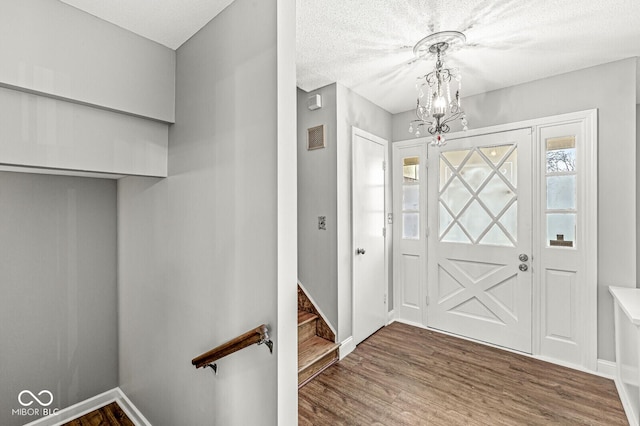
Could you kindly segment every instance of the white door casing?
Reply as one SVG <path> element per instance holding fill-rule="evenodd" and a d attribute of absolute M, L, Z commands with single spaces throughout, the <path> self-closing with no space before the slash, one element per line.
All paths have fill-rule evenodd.
<path fill-rule="evenodd" d="M 386 226 L 385 197 L 387 149 L 387 141 L 359 129 L 353 128 L 353 145 L 352 184 L 353 204 L 352 208 L 353 244 L 353 338 L 356 345 L 368 337 L 380 328 L 386 325 L 387 317 L 386 295 L 387 289 L 386 246 L 385 242 Z"/>
<path fill-rule="evenodd" d="M 395 226 L 393 249 L 394 261 L 394 312 L 396 316 L 410 323 L 423 324 L 425 300 L 427 267 L 426 244 L 426 225 L 423 214 L 426 210 L 426 145 L 422 142 L 413 140 L 393 144 L 393 176 L 394 211 L 393 215 Z"/>
<path fill-rule="evenodd" d="M 427 326 L 531 354 L 532 283 L 531 266 L 532 249 L 531 230 L 532 221 L 531 128 L 450 140 L 448 145 L 430 154 L 428 183 L 429 191 L 429 250 L 432 260 L 429 270 L 428 285 L 429 303 L 427 309 Z M 520 260 L 521 255 L 526 256 L 526 260 Z"/>

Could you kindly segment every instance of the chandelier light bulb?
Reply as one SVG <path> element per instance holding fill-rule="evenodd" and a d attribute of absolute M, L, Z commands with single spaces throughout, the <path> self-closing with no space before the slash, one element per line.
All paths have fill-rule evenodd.
<path fill-rule="evenodd" d="M 434 100 L 433 107 L 433 116 L 437 118 L 439 117 L 443 117 L 445 115 L 446 111 L 446 101 L 444 97 L 443 96 L 439 96 Z"/>

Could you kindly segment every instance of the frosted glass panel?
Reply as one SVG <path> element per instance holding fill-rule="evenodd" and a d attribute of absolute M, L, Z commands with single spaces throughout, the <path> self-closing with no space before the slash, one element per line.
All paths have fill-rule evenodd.
<path fill-rule="evenodd" d="M 458 177 L 455 177 L 449 186 L 445 190 L 441 195 L 441 199 L 449 208 L 456 216 L 471 197 L 470 193 L 463 184 Z"/>
<path fill-rule="evenodd" d="M 484 147 L 480 149 L 485 156 L 495 165 L 499 164 L 499 163 L 513 145 L 501 145 L 503 146 Z"/>
<path fill-rule="evenodd" d="M 474 191 L 476 191 L 490 174 L 493 168 L 484 161 L 476 151 L 472 155 L 462 168 L 459 174 L 462 179 L 469 184 Z"/>
<path fill-rule="evenodd" d="M 403 199 L 402 210 L 419 210 L 419 186 L 415 185 L 404 185 L 403 188 Z"/>
<path fill-rule="evenodd" d="M 467 231 L 475 242 L 478 238 L 491 222 L 491 219 L 484 209 L 478 202 L 474 200 L 461 216 L 459 222 Z"/>
<path fill-rule="evenodd" d="M 517 241 L 517 203 L 514 202 L 500 219 L 500 222 L 504 227 L 509 234 L 513 239 L 515 241 Z"/>
<path fill-rule="evenodd" d="M 511 145 L 477 148 L 466 150 L 443 152 L 440 157 L 440 182 L 439 233 L 441 241 L 450 242 L 499 245 L 514 245 L 517 240 L 517 146 Z"/>
<path fill-rule="evenodd" d="M 551 213 L 547 215 L 547 245 L 555 247 L 575 247 L 576 214 L 572 213 Z"/>
<path fill-rule="evenodd" d="M 558 176 L 547 176 L 547 209 L 576 209 L 576 175 L 560 175 Z"/>
<path fill-rule="evenodd" d="M 403 226 L 402 239 L 419 239 L 419 213 L 403 213 Z"/>
<path fill-rule="evenodd" d="M 547 153 L 546 158 L 546 167 L 548 173 L 559 172 L 569 172 L 576 171 L 576 159 L 575 136 L 566 136 L 566 137 L 547 139 L 546 144 Z"/>
<path fill-rule="evenodd" d="M 454 224 L 450 231 L 440 240 L 446 242 L 466 243 L 470 243 L 469 239 L 458 225 L 459 224 Z"/>
<path fill-rule="evenodd" d="M 481 243 L 483 244 L 490 245 L 509 246 L 513 246 L 512 242 L 505 234 L 499 226 L 494 225 L 488 233 L 482 238 Z"/>
<path fill-rule="evenodd" d="M 489 182 L 483 189 L 480 194 L 480 198 L 493 214 L 496 215 L 503 210 L 506 206 L 513 198 L 515 194 L 503 180 L 503 179 L 496 175 Z"/>
<path fill-rule="evenodd" d="M 453 220 L 451 216 L 442 204 L 441 202 L 439 205 L 439 211 L 440 209 L 439 216 L 439 235 L 442 236 L 444 232 L 452 221 Z"/>

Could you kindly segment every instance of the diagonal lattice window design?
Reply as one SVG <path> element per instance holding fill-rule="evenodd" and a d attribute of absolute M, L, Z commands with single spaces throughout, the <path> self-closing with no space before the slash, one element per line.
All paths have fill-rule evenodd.
<path fill-rule="evenodd" d="M 513 144 L 443 152 L 440 155 L 439 220 L 439 236 L 441 241 L 482 245 L 516 246 L 517 240 L 517 146 Z"/>

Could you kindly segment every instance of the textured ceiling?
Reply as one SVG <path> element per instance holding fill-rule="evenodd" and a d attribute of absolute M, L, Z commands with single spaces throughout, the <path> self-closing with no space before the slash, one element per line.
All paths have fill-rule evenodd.
<path fill-rule="evenodd" d="M 479 1 L 457 0 L 440 1 L 426 0 L 297 0 L 298 10 L 297 35 L 297 75 L 299 88 L 309 91 L 337 81 L 392 113 L 407 111 L 415 106 L 415 78 L 431 70 L 435 61 L 413 61 L 413 44 L 432 32 L 449 30 L 463 31 L 467 38 L 467 44 L 446 56 L 447 66 L 459 67 L 463 77 L 463 97 L 617 60 L 640 55 L 640 0 L 616 0 L 604 2 L 600 0 L 531 0 Z"/>
<path fill-rule="evenodd" d="M 392 113 L 402 112 L 413 108 L 415 101 L 414 79 L 433 68 L 433 61 L 413 61 L 412 47 L 420 39 L 436 31 L 455 30 L 465 32 L 468 44 L 448 53 L 446 60 L 449 66 L 459 67 L 463 75 L 463 96 L 481 93 L 591 66 L 640 55 L 640 0 L 504 0 L 500 1 L 438 0 L 296 0 L 298 17 L 296 58 L 298 87 L 310 91 L 337 81 Z M 231 0 L 60 0 L 66 3 L 169 47 L 176 49 L 229 4 Z"/>

